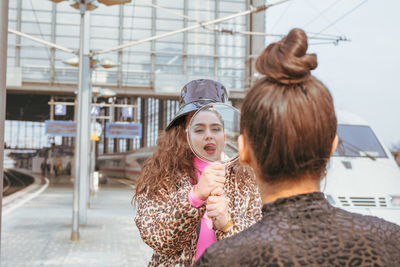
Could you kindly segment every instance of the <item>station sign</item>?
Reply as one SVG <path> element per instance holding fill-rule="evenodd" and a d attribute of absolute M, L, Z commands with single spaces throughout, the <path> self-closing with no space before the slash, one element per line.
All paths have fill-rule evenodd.
<path fill-rule="evenodd" d="M 142 124 L 140 123 L 106 123 L 106 127 L 105 136 L 108 138 L 141 138 L 142 136 Z"/>
<path fill-rule="evenodd" d="M 58 136 L 75 137 L 76 131 L 76 122 L 72 121 L 54 121 L 46 120 L 45 123 L 45 132 L 47 135 L 54 136 Z"/>
<path fill-rule="evenodd" d="M 100 114 L 100 106 L 92 106 L 91 109 L 91 115 L 94 116 L 99 116 Z"/>
<path fill-rule="evenodd" d="M 133 116 L 133 108 L 131 107 L 122 107 L 122 116 L 125 118 L 132 118 Z"/>
<path fill-rule="evenodd" d="M 56 104 L 55 107 L 55 115 L 66 115 L 66 114 L 67 108 L 66 110 L 66 105 L 62 104 Z"/>
<path fill-rule="evenodd" d="M 107 138 L 142 138 L 142 123 L 106 123 L 106 129 L 105 134 Z M 76 133 L 76 122 L 72 121 L 56 121 L 47 120 L 45 123 L 45 131 L 46 135 L 53 136 L 58 136 L 75 137 Z M 96 136 L 100 136 L 102 132 L 102 126 L 98 123 L 92 123 L 92 133 L 96 133 Z"/>

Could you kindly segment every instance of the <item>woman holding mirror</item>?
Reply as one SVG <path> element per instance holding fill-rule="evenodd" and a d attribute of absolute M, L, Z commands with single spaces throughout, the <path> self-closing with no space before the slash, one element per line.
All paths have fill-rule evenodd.
<path fill-rule="evenodd" d="M 225 147 L 230 135 L 235 135 L 226 126 L 232 124 L 233 119 L 225 120 L 222 116 L 227 113 L 223 109 L 219 110 L 213 106 L 200 111 L 195 115 L 196 111 L 211 103 L 222 103 L 227 101 L 228 96 L 225 87 L 216 81 L 202 79 L 192 81 L 185 85 L 181 92 L 180 109 L 174 118 L 159 136 L 155 153 L 145 164 L 136 187 L 134 199 L 137 205 L 137 213 L 135 221 L 142 238 L 154 251 L 149 266 L 169 265 L 191 266 L 207 247 L 218 240 L 231 236 L 249 227 L 261 218 L 261 202 L 252 173 L 249 169 L 233 161 L 235 157 L 231 156 L 229 164 L 224 160 L 227 154 Z M 235 148 L 235 143 L 229 145 Z"/>

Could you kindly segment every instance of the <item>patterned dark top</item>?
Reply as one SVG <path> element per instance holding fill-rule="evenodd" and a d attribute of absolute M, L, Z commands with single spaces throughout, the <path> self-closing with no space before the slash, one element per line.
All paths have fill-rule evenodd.
<path fill-rule="evenodd" d="M 248 229 L 234 236 L 216 243 L 210 246 L 194 266 L 310 266 L 400 266 L 400 226 L 372 216 L 365 216 L 348 212 L 330 205 L 322 193 L 317 192 L 279 199 L 272 203 L 266 204 L 262 207 L 263 219 Z"/>

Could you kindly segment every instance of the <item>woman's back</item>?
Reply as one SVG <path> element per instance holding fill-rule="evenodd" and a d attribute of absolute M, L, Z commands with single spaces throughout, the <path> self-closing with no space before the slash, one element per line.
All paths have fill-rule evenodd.
<path fill-rule="evenodd" d="M 196 266 L 330 266 L 400 266 L 400 226 L 385 221 L 376 217 L 362 215 L 348 212 L 331 206 L 320 191 L 281 199 L 263 206 L 263 219 L 254 226 L 239 234 L 209 248 L 199 261 Z M 220 256 L 210 257 L 210 253 Z"/>

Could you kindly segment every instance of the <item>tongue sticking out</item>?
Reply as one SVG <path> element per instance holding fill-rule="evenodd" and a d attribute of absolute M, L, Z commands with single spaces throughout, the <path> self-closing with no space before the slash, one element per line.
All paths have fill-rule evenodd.
<path fill-rule="evenodd" d="M 212 144 L 206 144 L 208 145 L 204 146 L 204 151 L 205 149 L 206 153 L 210 154 L 210 155 L 215 153 L 216 149 L 216 145 Z"/>

